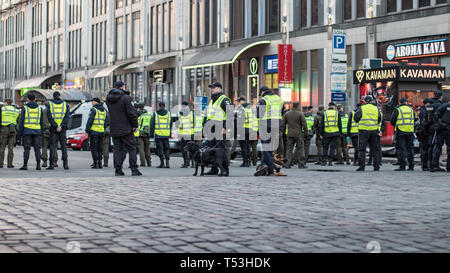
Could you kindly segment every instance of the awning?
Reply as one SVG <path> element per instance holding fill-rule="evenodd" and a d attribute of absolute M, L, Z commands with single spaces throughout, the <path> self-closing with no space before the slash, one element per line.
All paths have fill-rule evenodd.
<path fill-rule="evenodd" d="M 40 87 L 42 83 L 49 79 L 53 77 L 60 76 L 62 75 L 60 74 L 52 74 L 54 75 L 49 75 L 41 77 L 32 78 L 27 80 L 21 81 L 11 88 L 13 90 L 19 90 L 23 88 L 29 88 Z"/>
<path fill-rule="evenodd" d="M 183 69 L 188 69 L 204 67 L 221 65 L 234 63 L 240 55 L 250 48 L 260 45 L 270 44 L 270 41 L 266 40 L 267 41 L 261 41 L 233 46 L 217 49 L 211 51 L 199 53 L 188 60 L 183 64 Z"/>
<path fill-rule="evenodd" d="M 172 57 L 176 56 L 180 53 L 176 52 L 170 52 L 168 53 L 160 54 L 152 56 L 148 59 L 142 62 L 138 62 L 131 64 L 124 68 L 127 70 L 129 69 L 133 69 L 150 66 L 155 63 L 166 59 Z"/>
<path fill-rule="evenodd" d="M 61 99 L 70 102 L 87 100 L 91 100 L 92 99 L 91 95 L 87 92 L 74 90 L 66 91 L 58 90 L 61 94 Z M 53 94 L 56 90 L 46 89 L 34 89 L 29 91 L 27 94 L 29 93 L 33 93 L 36 95 L 36 99 L 39 101 L 49 100 L 53 99 Z"/>
<path fill-rule="evenodd" d="M 130 64 L 129 62 L 127 63 L 118 64 L 111 66 L 110 66 L 97 70 L 96 74 L 92 77 L 94 78 L 98 78 L 107 77 L 113 72 L 119 68 L 123 67 Z"/>

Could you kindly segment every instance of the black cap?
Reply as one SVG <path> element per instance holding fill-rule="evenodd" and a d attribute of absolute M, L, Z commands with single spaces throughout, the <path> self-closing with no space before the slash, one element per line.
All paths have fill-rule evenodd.
<path fill-rule="evenodd" d="M 223 88 L 221 83 L 217 82 L 214 83 L 209 85 L 209 88 L 217 88 L 215 87 L 220 88 L 222 89 Z"/>
<path fill-rule="evenodd" d="M 424 104 L 430 103 L 431 100 L 429 98 L 425 98 L 423 101 L 423 105 Z"/>
<path fill-rule="evenodd" d="M 266 92 L 271 90 L 266 86 L 262 86 L 260 89 L 261 92 Z"/>
<path fill-rule="evenodd" d="M 246 98 L 244 97 L 239 97 L 237 100 L 237 102 L 246 101 Z"/>
<path fill-rule="evenodd" d="M 97 97 L 96 97 L 93 99 L 91 100 L 94 101 L 98 103 L 101 103 L 101 100 Z"/>
<path fill-rule="evenodd" d="M 330 108 L 331 106 L 335 106 L 337 105 L 333 102 L 330 102 L 329 104 Z"/>
<path fill-rule="evenodd" d="M 315 108 L 313 106 L 309 106 L 308 109 L 309 110 Z"/>
<path fill-rule="evenodd" d="M 115 88 L 119 89 L 125 85 L 127 85 L 122 81 L 117 81 L 114 86 L 114 88 Z"/>
<path fill-rule="evenodd" d="M 161 101 L 160 103 L 159 101 L 159 106 L 161 107 L 165 107 L 165 105 L 166 107 L 165 102 Z"/>
<path fill-rule="evenodd" d="M 400 103 L 405 104 L 407 101 L 407 99 L 403 97 L 400 99 Z"/>
<path fill-rule="evenodd" d="M 326 108 L 322 105 L 319 105 L 318 110 L 320 111 L 322 111 Z"/>
<path fill-rule="evenodd" d="M 369 103 L 369 102 L 373 101 L 373 97 L 371 95 L 367 95 L 364 99 L 365 102 Z"/>
<path fill-rule="evenodd" d="M 356 106 L 358 108 L 360 108 L 362 105 L 362 103 L 357 103 Z"/>
<path fill-rule="evenodd" d="M 31 93 L 28 93 L 27 96 L 28 99 L 32 101 L 34 101 L 36 97 L 35 94 Z"/>
<path fill-rule="evenodd" d="M 53 94 L 53 98 L 56 99 L 61 97 L 61 93 L 59 91 L 55 91 Z"/>
<path fill-rule="evenodd" d="M 434 92 L 436 98 L 439 98 L 443 96 L 443 95 L 442 91 L 439 90 Z"/>
<path fill-rule="evenodd" d="M 186 101 L 184 101 L 183 100 L 182 105 L 187 106 L 189 106 L 189 103 Z"/>

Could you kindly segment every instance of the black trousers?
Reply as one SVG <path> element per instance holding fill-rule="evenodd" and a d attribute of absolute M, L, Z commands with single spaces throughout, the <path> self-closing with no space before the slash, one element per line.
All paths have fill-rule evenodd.
<path fill-rule="evenodd" d="M 103 148 L 103 134 L 99 135 L 97 135 L 91 134 L 90 136 L 89 134 L 90 147 L 91 153 L 94 163 L 102 160 Z"/>
<path fill-rule="evenodd" d="M 50 164 L 53 164 L 55 161 L 53 157 L 57 151 L 57 141 L 60 144 L 62 152 L 62 160 L 65 162 L 68 158 L 67 147 L 66 130 L 62 130 L 61 132 L 57 132 L 56 129 L 51 128 L 50 133 Z"/>
<path fill-rule="evenodd" d="M 429 155 L 428 157 L 429 143 L 428 137 L 424 137 L 419 139 L 419 143 L 421 156 L 421 163 L 422 169 L 426 168 L 430 168 Z"/>
<path fill-rule="evenodd" d="M 409 168 L 413 168 L 414 166 L 414 135 L 399 135 L 398 137 L 399 151 L 398 149 L 400 167 L 403 168 L 407 167 L 406 166 L 406 160 L 407 158 Z"/>
<path fill-rule="evenodd" d="M 331 137 L 324 137 L 323 140 L 323 158 L 325 162 L 328 156 L 328 162 L 332 162 L 336 154 L 336 149 L 339 136 L 335 136 Z"/>
<path fill-rule="evenodd" d="M 156 143 L 157 153 L 161 161 L 165 159 L 168 160 L 170 160 L 170 150 L 169 139 L 157 139 L 159 138 L 155 139 Z"/>
<path fill-rule="evenodd" d="M 433 147 L 432 168 L 438 168 L 439 166 L 439 159 L 442 152 L 442 147 L 444 143 L 446 143 L 447 149 L 447 164 L 446 166 L 447 170 L 450 170 L 450 131 L 448 130 L 443 130 L 441 131 L 437 131 L 435 143 Z"/>
<path fill-rule="evenodd" d="M 223 135 L 223 136 L 222 140 L 213 139 L 211 140 L 207 140 L 207 146 L 210 148 L 219 148 L 223 150 L 225 155 L 226 155 L 227 160 L 229 159 L 228 155 L 228 151 L 226 143 L 226 135 Z M 212 167 L 212 171 L 218 171 L 218 168 L 216 164 L 215 163 Z"/>
<path fill-rule="evenodd" d="M 121 170 L 123 167 L 123 163 L 128 152 L 129 156 L 129 160 L 130 166 L 132 170 L 137 170 L 138 168 L 137 162 L 136 139 L 132 133 L 128 135 L 119 137 L 113 137 L 114 151 L 114 166 L 116 170 Z"/>
<path fill-rule="evenodd" d="M 23 155 L 24 165 L 27 165 L 29 159 L 31 146 L 33 146 L 36 160 L 38 166 L 40 164 L 41 156 L 41 135 L 28 135 L 23 137 L 24 154 Z"/>
<path fill-rule="evenodd" d="M 358 145 L 358 135 L 352 135 L 351 137 L 352 145 L 354 148 L 354 162 L 358 162 L 358 152 L 359 154 Z"/>
<path fill-rule="evenodd" d="M 183 136 L 180 141 L 180 146 L 182 153 L 183 160 L 184 160 L 187 164 L 189 160 L 189 155 L 184 149 L 189 142 L 194 140 L 194 135 L 190 136 Z"/>
<path fill-rule="evenodd" d="M 359 162 L 359 166 L 364 169 L 366 165 L 366 149 L 368 144 L 370 148 L 370 151 L 373 151 L 373 163 L 374 169 L 378 170 L 380 167 L 379 162 L 380 164 L 380 153 L 378 150 L 378 143 L 377 145 L 378 140 L 378 138 L 377 140 L 378 135 L 376 131 L 360 131 L 359 134 L 359 146 L 358 144 L 359 156 L 358 158 Z"/>

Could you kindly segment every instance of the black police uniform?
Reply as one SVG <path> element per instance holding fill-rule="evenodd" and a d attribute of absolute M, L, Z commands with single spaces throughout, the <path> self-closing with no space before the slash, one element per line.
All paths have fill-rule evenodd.
<path fill-rule="evenodd" d="M 418 139 L 419 143 L 421 158 L 421 166 L 423 171 L 428 171 L 431 165 L 429 161 L 428 153 L 429 147 L 429 136 L 427 132 L 429 131 L 428 127 L 426 123 L 427 109 L 427 105 L 429 102 L 428 98 L 427 101 L 424 101 L 424 106 L 420 107 L 419 112 L 419 118 L 417 122 L 416 121 L 415 132 Z"/>
<path fill-rule="evenodd" d="M 437 141 L 439 137 L 439 132 L 436 127 L 435 117 L 435 113 L 442 103 L 439 99 L 439 95 L 430 100 L 430 105 L 426 108 L 427 112 L 426 118 L 426 122 L 428 126 L 429 146 L 428 155 L 428 159 L 430 163 L 430 170 L 436 169 L 435 170 L 439 169 L 439 164 L 433 164 L 439 161 L 439 159 L 441 148 L 436 148 L 436 153 L 439 153 L 436 160 L 434 160 L 435 151 L 434 148 Z"/>
<path fill-rule="evenodd" d="M 438 170 L 439 166 L 439 158 L 441 154 L 443 144 L 446 143 L 447 149 L 447 159 L 446 168 L 449 173 L 450 171 L 450 103 L 444 103 L 436 110 L 435 114 L 437 138 L 435 144 L 433 151 L 433 161 L 432 163 L 433 167 L 432 171 Z"/>

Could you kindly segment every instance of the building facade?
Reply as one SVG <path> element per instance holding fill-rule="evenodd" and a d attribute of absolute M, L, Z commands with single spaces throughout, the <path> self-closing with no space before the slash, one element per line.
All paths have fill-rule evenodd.
<path fill-rule="evenodd" d="M 359 100 L 359 86 L 353 83 L 353 71 L 361 68 L 365 58 L 385 58 L 386 46 L 448 39 L 450 31 L 450 0 L 204 0 L 0 0 L 0 99 L 11 98 L 17 100 L 30 88 L 70 90 L 85 90 L 95 96 L 105 96 L 117 79 L 126 82 L 134 100 L 153 105 L 162 100 L 171 107 L 183 101 L 193 102 L 196 96 L 209 96 L 208 85 L 216 80 L 222 82 L 229 97 L 247 96 L 254 104 L 258 99 L 258 88 L 264 84 L 278 92 L 277 45 L 283 43 L 293 44 L 293 78 L 291 100 L 300 101 L 303 106 L 327 104 L 331 98 L 332 29 L 346 30 L 347 78 L 347 95 L 346 108 L 351 109 Z M 414 62 L 432 63 L 447 67 L 447 85 L 450 78 L 450 57 L 446 48 L 445 54 L 418 57 Z"/>

